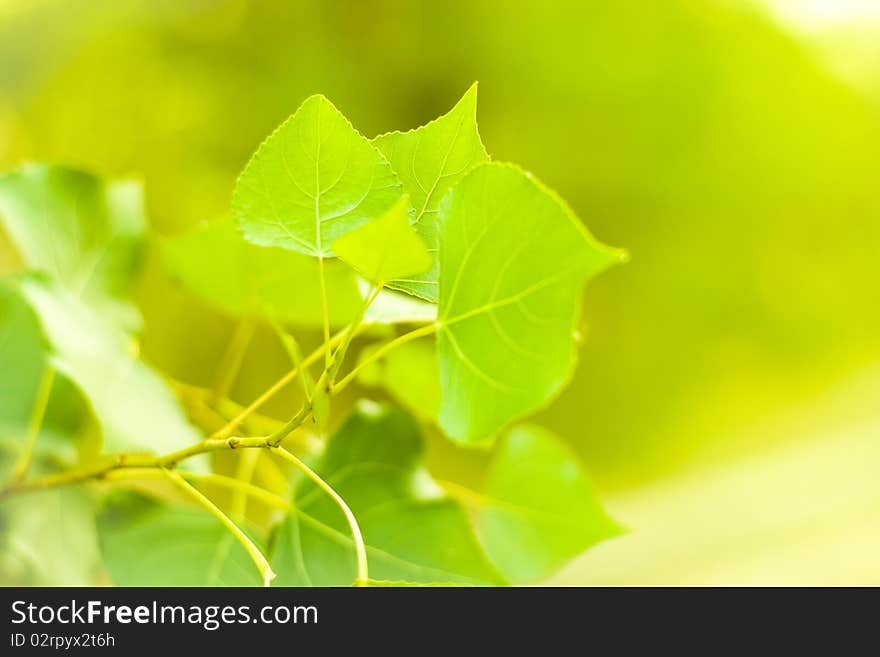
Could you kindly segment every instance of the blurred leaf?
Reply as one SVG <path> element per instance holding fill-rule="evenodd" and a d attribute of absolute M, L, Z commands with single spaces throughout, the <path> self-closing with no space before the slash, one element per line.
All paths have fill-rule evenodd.
<path fill-rule="evenodd" d="M 260 586 L 262 581 L 252 561 L 240 543 L 231 539 L 229 532 L 217 519 L 204 511 L 189 508 L 155 505 L 140 510 L 127 505 L 121 508 L 112 508 L 100 518 L 98 526 L 104 562 L 114 584 L 124 586 Z"/>
<path fill-rule="evenodd" d="M 400 403 L 408 410 L 422 419 L 435 421 L 439 410 L 441 397 L 439 367 L 433 345 L 419 341 L 404 344 L 390 351 L 380 360 L 366 367 L 358 376 L 358 382 L 362 385 L 370 387 L 383 387 Z M 359 359 L 362 361 L 374 353 L 382 345 L 371 345 L 360 352 Z"/>
<path fill-rule="evenodd" d="M 55 283 L 97 307 L 112 313 L 130 327 L 138 325 L 138 315 L 134 307 L 124 301 L 139 267 L 145 224 L 141 186 L 133 182 L 107 183 L 92 174 L 59 166 L 28 164 L 0 178 L 0 218 L 26 269 L 43 273 Z"/>
<path fill-rule="evenodd" d="M 321 325 L 322 317 L 318 263 L 311 257 L 279 248 L 258 247 L 246 241 L 235 228 L 231 220 L 226 219 L 209 223 L 186 235 L 163 243 L 163 250 L 169 270 L 194 292 L 219 309 L 234 316 L 271 316 L 282 322 L 300 325 Z M 354 274 L 341 263 L 326 262 L 325 272 L 331 324 L 339 326 L 348 323 L 363 303 Z"/>
<path fill-rule="evenodd" d="M 13 289 L 10 285 L 0 282 L 0 432 L 24 430 L 27 426 L 33 405 L 47 361 L 45 345 L 38 320 L 29 306 Z"/>
<path fill-rule="evenodd" d="M 565 385 L 575 361 L 573 333 L 578 316 L 581 288 L 587 279 L 622 258 L 620 252 L 595 242 L 569 208 L 557 196 L 530 175 L 511 165 L 485 164 L 470 173 L 446 198 L 441 208 L 440 261 L 440 293 L 437 337 L 443 395 L 439 421 L 448 436 L 463 443 L 476 443 L 492 437 L 505 424 L 539 408 Z"/>
<path fill-rule="evenodd" d="M 0 586 L 83 586 L 95 584 L 100 567 L 100 559 L 92 500 L 85 491 L 73 488 L 26 493 L 0 502 Z"/>
<path fill-rule="evenodd" d="M 417 425 L 411 417 L 399 410 L 363 404 L 330 440 L 318 472 L 348 503 L 359 522 L 366 543 L 371 579 L 422 583 L 445 582 L 485 584 L 500 583 L 500 579 L 487 560 L 461 507 L 445 495 L 421 464 L 424 449 Z M 272 566 L 278 575 L 275 585 L 351 585 L 356 576 L 355 555 L 347 523 L 339 508 L 318 488 L 306 480 L 296 490 L 293 509 L 278 529 L 272 556 Z"/>
<path fill-rule="evenodd" d="M 25 440 L 39 386 L 49 360 L 39 321 L 32 310 L 11 284 L 0 281 L 0 443 L 9 453 L 17 453 Z M 37 451 L 46 456 L 53 455 L 68 462 L 76 457 L 71 437 L 80 427 L 88 412 L 78 390 L 63 376 L 56 375 L 36 446 Z M 7 473 L 0 469 L 0 480 Z"/>
<path fill-rule="evenodd" d="M 494 455 L 485 480 L 483 501 L 479 513 L 479 532 L 488 554 L 505 577 L 515 584 L 530 583 L 549 575 L 569 560 L 597 542 L 620 533 L 618 526 L 606 515 L 574 454 L 550 432 L 535 426 L 519 426 L 510 431 L 500 443 Z"/>
<path fill-rule="evenodd" d="M 47 282 L 26 278 L 19 283 L 22 294 L 39 317 L 43 332 L 51 346 L 53 365 L 77 384 L 86 396 L 102 428 L 104 451 L 127 451 L 166 452 L 186 447 L 199 439 L 199 434 L 187 421 L 174 396 L 159 375 L 137 358 L 135 343 L 122 331 L 65 290 L 59 289 Z"/>
<path fill-rule="evenodd" d="M 408 217 L 409 199 L 405 194 L 394 206 L 380 217 L 346 234 L 333 243 L 333 249 L 337 256 L 356 270 L 368 280 L 384 284 L 394 279 L 422 273 L 432 265 L 432 258 L 427 250 L 424 242 L 410 225 Z"/>
<path fill-rule="evenodd" d="M 233 208 L 239 227 L 249 241 L 262 246 L 277 246 L 315 256 L 333 256 L 331 245 L 336 239 L 384 213 L 402 194 L 401 186 L 387 161 L 325 97 L 316 95 L 308 98 L 291 117 L 266 139 L 251 159 L 237 182 L 233 199 Z"/>
<path fill-rule="evenodd" d="M 436 253 L 439 243 L 437 219 L 438 206 L 444 195 L 473 167 L 489 159 L 478 132 L 476 120 L 477 88 L 476 82 L 448 113 L 425 125 L 407 132 L 393 132 L 376 137 L 373 142 L 385 155 L 400 178 L 411 200 L 414 225 L 432 253 Z M 435 260 L 431 269 L 419 275 L 408 275 L 406 280 L 393 281 L 392 286 L 433 302 L 438 300 L 439 263 Z"/>

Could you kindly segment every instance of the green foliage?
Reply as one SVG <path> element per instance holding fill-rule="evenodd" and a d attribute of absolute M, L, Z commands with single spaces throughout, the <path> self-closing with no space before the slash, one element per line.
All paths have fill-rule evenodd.
<path fill-rule="evenodd" d="M 483 490 L 483 503 L 479 518 L 480 534 L 488 553 L 501 572 L 513 583 L 531 583 L 552 573 L 567 561 L 593 544 L 620 532 L 619 527 L 607 517 L 572 451 L 546 430 L 532 426 L 519 426 L 510 431 L 499 444 L 488 470 Z"/>
<path fill-rule="evenodd" d="M 232 206 L 239 226 L 247 240 L 262 246 L 276 246 L 316 256 L 332 256 L 331 244 L 338 238 L 375 218 L 390 207 L 400 196 L 401 188 L 387 161 L 369 142 L 354 129 L 346 118 L 323 96 L 312 96 L 305 101 L 296 112 L 264 142 L 248 164 L 237 183 Z"/>
<path fill-rule="evenodd" d="M 493 584 L 533 582 L 549 575 L 577 553 L 618 531 L 600 506 L 575 458 L 557 438 L 534 426 L 508 426 L 548 403 L 571 376 L 581 293 L 585 281 L 621 259 L 621 252 L 598 243 L 556 194 L 514 165 L 490 163 L 476 126 L 475 85 L 449 113 L 419 129 L 366 140 L 323 96 L 312 96 L 260 146 L 235 185 L 230 219 L 219 219 L 178 238 L 157 240 L 163 257 L 151 261 L 167 280 L 176 280 L 240 325 L 229 345 L 211 356 L 211 389 L 167 379 L 140 358 L 134 288 L 146 226 L 137 189 L 58 167 L 29 166 L 0 179 L 2 225 L 21 263 L 0 287 L 0 445 L 10 448 L 1 461 L 0 509 L 8 553 L 0 565 L 5 580 L 55 584 L 96 581 L 102 576 L 119 585 L 256 585 L 276 574 L 275 585 L 419 584 Z M 431 431 L 467 446 L 495 447 L 482 490 L 434 478 L 429 472 L 423 435 Z M 45 525 L 29 521 L 30 504 L 71 505 L 78 559 L 59 559 L 45 540 Z M 294 368 L 241 401 L 229 393 L 252 348 L 272 351 L 279 368 Z M 61 486 L 96 481 L 129 481 L 148 497 L 102 496 Z M 267 401 L 290 383 L 301 389 L 283 404 L 283 417 L 256 414 Z M 342 394 L 357 385 L 402 406 L 347 399 Z M 204 467 L 198 474 L 178 475 L 194 461 Z M 92 499 L 105 501 L 97 524 Z M 336 427 L 326 443 L 315 436 Z"/>
<path fill-rule="evenodd" d="M 107 319 L 96 313 L 69 292 L 37 279 L 25 279 L 20 282 L 21 293 L 40 318 L 43 332 L 52 348 L 51 363 L 79 386 L 87 399 L 102 428 L 104 449 L 110 453 L 126 451 L 159 453 L 185 447 L 198 439 L 198 432 L 189 423 L 170 390 L 158 374 L 137 358 L 137 347 L 130 337 Z"/>
<path fill-rule="evenodd" d="M 234 317 L 249 317 L 264 319 L 269 316 L 283 322 L 301 325 L 321 325 L 322 319 L 318 263 L 311 257 L 279 248 L 256 246 L 243 240 L 230 220 L 224 219 L 206 224 L 188 234 L 163 243 L 163 250 L 170 272 L 195 293 L 222 311 Z M 332 325 L 345 325 L 362 303 L 353 271 L 339 263 L 327 262 L 325 272 L 328 295 L 334 302 L 329 308 Z"/>
<path fill-rule="evenodd" d="M 89 495 L 80 490 L 59 489 L 44 491 L 4 501 L 0 505 L 0 580 L 4 585 L 81 586 L 93 584 L 101 569 L 101 556 L 98 544 L 93 505 Z"/>
<path fill-rule="evenodd" d="M 360 523 L 366 545 L 372 579 L 429 584 L 435 582 L 481 584 L 500 583 L 500 579 L 481 550 L 463 509 L 434 482 L 422 464 L 423 446 L 418 427 L 410 416 L 398 410 L 364 405 L 359 408 L 329 441 L 325 455 L 316 470 L 348 503 Z M 346 585 L 355 579 L 355 555 L 344 517 L 335 504 L 311 482 L 304 482 L 295 491 L 290 512 L 278 531 L 271 563 L 281 585 L 322 586 Z"/>
<path fill-rule="evenodd" d="M 376 137 L 373 142 L 383 153 L 399 176 L 411 200 L 412 222 L 432 253 L 437 254 L 441 234 L 438 224 L 439 205 L 445 194 L 466 175 L 471 168 L 490 159 L 481 141 L 476 122 L 477 88 L 476 82 L 449 112 L 426 125 L 407 132 L 393 132 Z M 391 285 L 433 302 L 438 301 L 439 265 L 435 255 L 433 266 L 426 272 L 415 272 L 404 280 L 402 275 Z"/>
<path fill-rule="evenodd" d="M 438 322 L 438 343 L 443 399 L 439 415 L 440 424 L 450 437 L 469 444 L 489 439 L 505 424 L 537 409 L 559 391 L 570 375 L 575 356 L 573 334 L 578 317 L 580 293 L 586 279 L 621 259 L 621 253 L 596 243 L 566 205 L 530 175 L 510 165 L 490 164 L 481 166 L 468 176 L 447 196 L 441 208 L 440 291 Z"/>
<path fill-rule="evenodd" d="M 105 510 L 99 525 L 101 547 L 105 565 L 112 583 L 122 586 L 260 586 L 261 580 L 244 549 L 233 541 L 223 526 L 214 518 L 197 509 L 149 505 L 130 500 L 125 500 Z"/>
<path fill-rule="evenodd" d="M 131 326 L 138 323 L 136 310 L 125 300 L 138 269 L 146 226 L 141 186 L 133 182 L 106 183 L 94 175 L 65 167 L 30 164 L 0 178 L 0 221 L 26 269 L 46 275 L 51 281 L 104 312 L 110 312 Z"/>

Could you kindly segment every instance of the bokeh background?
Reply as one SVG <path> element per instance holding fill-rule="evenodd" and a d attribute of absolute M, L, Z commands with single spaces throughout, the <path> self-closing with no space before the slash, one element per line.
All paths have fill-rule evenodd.
<path fill-rule="evenodd" d="M 150 218 L 157 230 L 170 236 L 227 211 L 234 178 L 258 143 L 312 92 L 327 94 L 365 135 L 419 125 L 447 110 L 474 80 L 480 80 L 479 120 L 483 139 L 494 158 L 522 163 L 567 198 L 591 231 L 605 242 L 630 249 L 631 262 L 600 277 L 587 289 L 581 363 L 571 387 L 537 419 L 576 447 L 610 510 L 631 531 L 586 553 L 552 580 L 555 584 L 880 584 L 880 4 L 874 0 L 580 0 L 284 2 L 229 0 L 0 0 L 0 169 L 28 160 L 56 161 L 145 180 Z M 192 297 L 170 292 L 148 272 L 140 295 L 146 318 L 144 349 L 148 359 L 183 378 L 210 365 L 233 327 L 206 308 L 192 312 Z M 235 392 L 247 399 L 257 390 L 248 375 L 273 359 L 268 351 L 248 364 Z M 432 455 L 440 469 L 459 463 L 453 448 L 435 444 Z"/>

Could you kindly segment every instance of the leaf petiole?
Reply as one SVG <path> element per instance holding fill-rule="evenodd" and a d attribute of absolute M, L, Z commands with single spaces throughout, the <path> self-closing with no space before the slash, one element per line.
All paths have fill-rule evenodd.
<path fill-rule="evenodd" d="M 434 322 L 399 336 L 382 346 L 366 358 L 334 386 L 334 392 L 340 391 L 353 381 L 363 369 L 381 358 L 386 354 L 397 347 L 419 338 L 428 336 L 433 334 L 437 331 L 438 324 Z"/>
<path fill-rule="evenodd" d="M 208 498 L 188 482 L 176 471 L 163 468 L 161 470 L 172 483 L 211 513 L 226 527 L 245 549 L 253 561 L 261 575 L 264 586 L 268 587 L 275 574 L 272 570 L 266 558 L 249 537 L 221 510 Z"/>
<path fill-rule="evenodd" d="M 46 364 L 39 386 L 29 422 L 28 431 L 24 447 L 14 468 L 11 478 L 13 482 L 24 479 L 30 466 L 33 456 L 37 439 L 44 419 L 55 378 L 55 368 L 50 364 Z"/>
<path fill-rule="evenodd" d="M 353 513 L 347 504 L 337 492 L 315 472 L 293 454 L 281 447 L 270 447 L 272 451 L 298 468 L 307 476 L 322 490 L 334 500 L 345 516 L 349 525 L 355 549 L 357 562 L 357 575 L 354 585 L 361 585 L 369 582 L 368 565 L 365 543 L 357 521 Z"/>

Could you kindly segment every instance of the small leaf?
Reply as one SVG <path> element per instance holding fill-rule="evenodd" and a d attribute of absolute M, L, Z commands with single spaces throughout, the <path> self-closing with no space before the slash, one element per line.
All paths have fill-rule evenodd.
<path fill-rule="evenodd" d="M 521 426 L 513 429 L 499 444 L 489 468 L 484 485 L 484 504 L 479 513 L 480 536 L 490 557 L 502 573 L 514 584 L 530 583 L 549 575 L 573 557 L 597 542 L 619 534 L 621 530 L 605 513 L 576 458 L 567 447 L 548 431 L 532 426 Z"/>
<path fill-rule="evenodd" d="M 191 233 L 163 243 L 163 251 L 169 270 L 195 293 L 220 310 L 234 316 L 249 316 L 264 319 L 269 315 L 281 322 L 299 325 L 320 326 L 323 320 L 318 263 L 314 258 L 279 248 L 260 247 L 247 242 L 235 228 L 231 220 L 226 219 L 209 223 Z M 331 324 L 337 326 L 346 325 L 363 304 L 354 273 L 344 264 L 330 261 L 324 264 Z"/>
<path fill-rule="evenodd" d="M 135 346 L 130 337 L 67 291 L 55 288 L 52 283 L 26 278 L 20 281 L 20 291 L 40 320 L 41 328 L 52 350 L 51 360 L 56 368 L 79 386 L 90 404 L 101 426 L 105 451 L 135 451 L 161 453 L 186 447 L 199 439 L 199 434 L 186 419 L 175 398 L 160 376 L 137 358 Z"/>
<path fill-rule="evenodd" d="M 318 472 L 346 501 L 358 520 L 365 540 L 371 579 L 420 583 L 444 582 L 485 584 L 500 583 L 500 579 L 485 557 L 462 508 L 447 496 L 430 477 L 421 463 L 424 449 L 417 425 L 409 415 L 394 409 L 363 405 L 329 441 Z M 278 575 L 275 585 L 349 586 L 356 577 L 355 555 L 347 523 L 339 508 L 319 489 L 310 482 L 303 482 L 296 490 L 293 508 L 277 531 L 271 564 Z"/>
<path fill-rule="evenodd" d="M 233 196 L 233 209 L 239 228 L 250 242 L 263 246 L 277 246 L 315 256 L 333 256 L 331 246 L 339 237 L 381 215 L 402 195 L 402 188 L 390 165 L 378 150 L 354 129 L 346 118 L 324 96 L 311 97 L 260 146 L 239 178 Z"/>
<path fill-rule="evenodd" d="M 376 137 L 373 142 L 386 156 L 403 183 L 405 191 L 410 195 L 412 207 L 412 222 L 432 253 L 437 251 L 439 241 L 437 221 L 438 206 L 444 195 L 475 166 L 489 159 L 478 132 L 476 119 L 477 87 L 476 82 L 448 113 L 425 125 L 407 132 L 393 132 Z M 438 299 L 438 281 L 439 263 L 435 261 L 432 267 L 423 274 L 403 277 L 393 282 L 391 286 L 435 303 Z"/>
<path fill-rule="evenodd" d="M 599 244 L 559 198 L 531 176 L 510 164 L 484 164 L 471 172 L 447 196 L 441 209 L 440 284 L 437 342 L 441 373 L 442 403 L 438 421 L 450 437 L 465 444 L 489 440 L 502 426 L 545 405 L 567 382 L 575 361 L 573 334 L 578 319 L 581 288 L 587 279 L 623 258 L 621 252 Z"/>
<path fill-rule="evenodd" d="M 424 242 L 411 227 L 408 218 L 409 199 L 405 194 L 393 207 L 379 218 L 348 233 L 333 243 L 333 249 L 337 256 L 352 267 L 367 279 L 376 283 L 384 284 L 393 279 L 422 273 L 432 265 L 432 257 L 428 252 Z"/>
<path fill-rule="evenodd" d="M 242 546 L 216 518 L 202 510 L 141 502 L 139 507 L 130 503 L 110 508 L 99 520 L 99 531 L 104 562 L 113 583 L 119 586 L 260 586 L 262 581 L 252 561 Z"/>
<path fill-rule="evenodd" d="M 0 178 L 0 223 L 4 227 L 25 268 L 30 271 L 38 271 L 92 305 L 110 313 L 129 327 L 137 326 L 140 317 L 134 307 L 125 301 L 140 265 L 146 223 L 143 211 L 142 189 L 135 181 L 107 183 L 92 174 L 59 166 L 29 164 Z"/>

